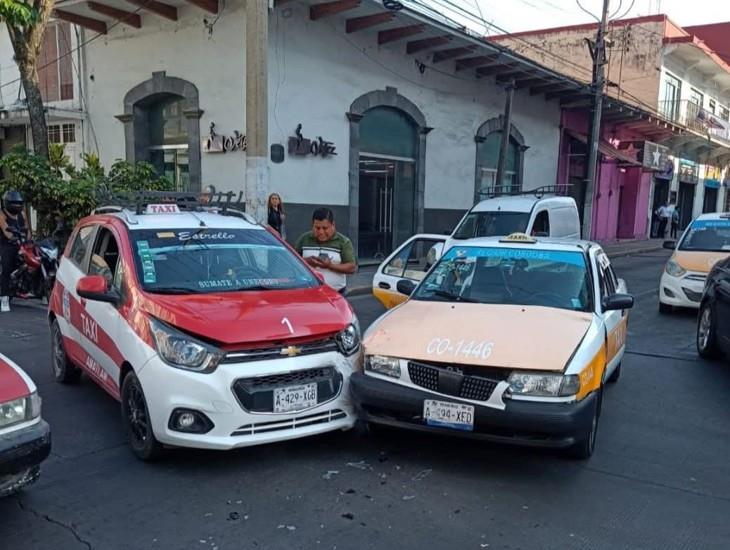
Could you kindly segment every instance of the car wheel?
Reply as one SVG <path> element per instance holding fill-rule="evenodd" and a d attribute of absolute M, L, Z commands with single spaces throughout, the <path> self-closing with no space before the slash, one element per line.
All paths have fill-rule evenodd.
<path fill-rule="evenodd" d="M 714 317 L 710 303 L 706 303 L 701 306 L 698 318 L 697 331 L 697 349 L 700 356 L 709 359 L 716 358 L 719 354 L 716 343 L 716 337 L 714 323 Z"/>
<path fill-rule="evenodd" d="M 567 450 L 567 454 L 570 458 L 584 460 L 590 458 L 594 452 L 599 422 L 602 396 L 602 389 L 599 389 L 594 405 L 591 424 L 587 431 L 570 447 Z"/>
<path fill-rule="evenodd" d="M 607 380 L 608 383 L 615 383 L 619 380 L 621 373 L 621 369 L 622 365 L 623 364 L 619 363 L 613 372 L 609 377 Z"/>
<path fill-rule="evenodd" d="M 660 314 L 668 314 L 673 312 L 673 306 L 668 305 L 661 302 L 659 302 L 659 310 Z"/>
<path fill-rule="evenodd" d="M 65 351 L 62 335 L 58 321 L 54 319 L 51 327 L 52 353 L 52 364 L 54 373 L 54 377 L 57 382 L 67 384 L 76 382 L 81 378 L 82 371 L 71 362 Z"/>
<path fill-rule="evenodd" d="M 154 435 L 151 420 L 142 387 L 135 373 L 131 371 L 124 379 L 122 384 L 121 399 L 122 419 L 127 438 L 133 453 L 140 459 L 144 461 L 152 461 L 161 455 L 163 448 Z"/>

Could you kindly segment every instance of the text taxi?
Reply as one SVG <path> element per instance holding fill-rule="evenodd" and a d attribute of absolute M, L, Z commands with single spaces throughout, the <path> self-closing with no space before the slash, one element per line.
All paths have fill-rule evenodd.
<path fill-rule="evenodd" d="M 364 421 L 406 428 L 465 434 L 495 441 L 564 449 L 583 459 L 593 453 L 605 382 L 617 381 L 625 345 L 628 308 L 633 307 L 633 297 L 626 294 L 625 282 L 617 279 L 605 253 L 598 245 L 589 242 L 536 240 L 521 234 L 503 238 L 475 238 L 449 250 L 416 288 L 404 289 L 412 294 L 408 301 L 380 317 L 364 334 L 365 368 L 351 377 L 351 392 Z"/>
<path fill-rule="evenodd" d="M 664 247 L 675 251 L 669 259 L 660 280 L 659 307 L 661 313 L 668 312 L 674 307 L 699 308 L 707 276 L 717 262 L 730 256 L 730 214 L 709 213 L 701 215 L 690 223 L 678 243 L 674 241 L 664 241 Z"/>
<path fill-rule="evenodd" d="M 123 421 L 132 450 L 142 459 L 152 459 L 163 445 L 223 449 L 283 440 L 352 427 L 355 421 L 348 392 L 348 378 L 360 359 L 359 323 L 346 299 L 330 288 L 280 239 L 240 211 L 210 202 L 203 205 L 148 205 L 144 210 L 108 207 L 81 221 L 75 229 L 61 263 L 49 311 L 55 375 L 59 382 L 73 382 L 83 371 L 121 403 Z"/>

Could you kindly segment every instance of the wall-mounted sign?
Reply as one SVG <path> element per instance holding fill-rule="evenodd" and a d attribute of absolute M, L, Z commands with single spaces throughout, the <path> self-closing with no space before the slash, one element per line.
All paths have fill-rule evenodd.
<path fill-rule="evenodd" d="M 680 182 L 693 184 L 697 184 L 699 180 L 698 171 L 698 165 L 693 162 L 682 159 L 680 159 L 679 172 L 678 178 Z"/>
<path fill-rule="evenodd" d="M 333 142 L 327 141 L 319 136 L 315 139 L 304 138 L 301 132 L 302 128 L 301 123 L 296 126 L 295 136 L 290 137 L 288 141 L 288 151 L 289 155 L 304 156 L 312 155 L 313 156 L 320 156 L 325 158 L 331 155 L 337 155 L 335 146 Z"/>
<path fill-rule="evenodd" d="M 704 186 L 708 188 L 712 188 L 716 189 L 720 187 L 721 183 L 721 168 L 714 166 L 706 166 L 705 171 Z"/>
<path fill-rule="evenodd" d="M 202 139 L 202 148 L 205 153 L 224 153 L 234 151 L 246 151 L 247 144 L 246 140 L 246 136 L 235 130 L 233 136 L 220 135 L 215 132 L 215 123 L 211 122 L 208 136 Z"/>
<path fill-rule="evenodd" d="M 650 141 L 644 141 L 641 155 L 642 165 L 650 170 L 662 172 L 666 171 L 669 161 L 670 150 L 669 148 Z"/>

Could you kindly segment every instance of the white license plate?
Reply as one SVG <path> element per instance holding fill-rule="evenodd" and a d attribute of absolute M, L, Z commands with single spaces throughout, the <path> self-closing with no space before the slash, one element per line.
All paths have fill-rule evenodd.
<path fill-rule="evenodd" d="M 317 384 L 314 383 L 300 385 L 274 389 L 274 406 L 273 408 L 275 413 L 282 413 L 296 411 L 311 407 L 317 405 Z"/>
<path fill-rule="evenodd" d="M 423 417 L 428 425 L 443 427 L 467 431 L 472 431 L 474 423 L 474 406 L 470 405 L 432 400 L 424 400 L 423 411 Z"/>

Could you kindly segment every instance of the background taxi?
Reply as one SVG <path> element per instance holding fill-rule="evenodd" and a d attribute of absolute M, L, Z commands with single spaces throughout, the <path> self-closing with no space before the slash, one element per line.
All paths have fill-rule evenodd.
<path fill-rule="evenodd" d="M 730 214 L 709 213 L 701 215 L 690 223 L 679 241 L 664 241 L 664 248 L 674 250 L 674 254 L 668 260 L 660 280 L 659 309 L 661 313 L 668 313 L 675 307 L 691 308 L 695 309 L 699 308 L 708 274 L 716 263 L 730 256 Z"/>
<path fill-rule="evenodd" d="M 500 442 L 568 449 L 572 455 L 586 459 L 593 453 L 603 397 L 604 383 L 618 380 L 627 332 L 627 310 L 633 306 L 633 297 L 626 294 L 626 284 L 617 278 L 604 251 L 593 242 L 533 239 L 522 234 L 503 238 L 475 238 L 449 249 L 415 290 L 412 282 L 400 281 L 400 290 L 411 295 L 408 301 L 381 316 L 364 335 L 365 368 L 351 377 L 351 391 L 360 416 L 367 422 L 414 429 L 469 435 Z"/>

